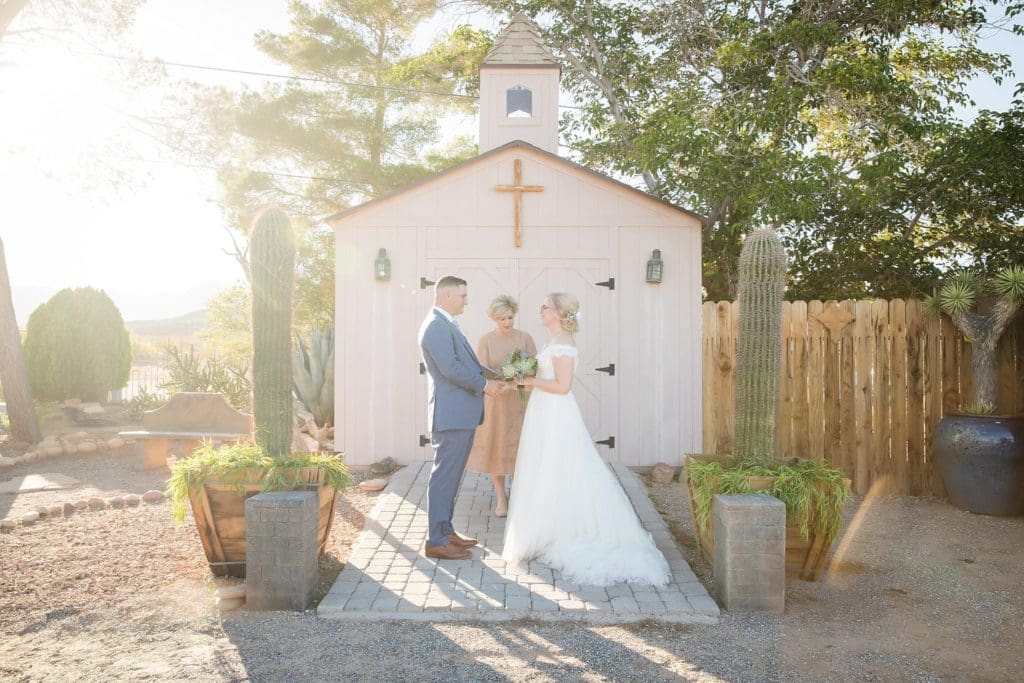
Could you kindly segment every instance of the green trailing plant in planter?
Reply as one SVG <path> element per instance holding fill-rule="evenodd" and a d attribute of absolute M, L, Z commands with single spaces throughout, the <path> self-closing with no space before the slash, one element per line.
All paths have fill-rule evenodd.
<path fill-rule="evenodd" d="M 1024 514 L 1024 414 L 1000 414 L 997 409 L 997 349 L 999 341 L 1024 303 L 1024 265 L 1014 265 L 1002 269 L 987 278 L 975 271 L 963 271 L 952 276 L 932 295 L 925 298 L 925 310 L 934 315 L 946 314 L 970 344 L 973 390 L 968 402 L 960 411 L 945 415 L 936 426 L 934 437 L 935 460 L 952 503 L 959 508 L 982 514 L 1009 516 Z"/>
<path fill-rule="evenodd" d="M 253 481 L 253 472 L 259 472 L 258 481 L 261 491 L 294 490 L 303 486 L 302 469 L 323 468 L 325 484 L 341 491 L 351 483 L 351 475 L 341 459 L 330 455 L 311 454 L 286 457 L 272 457 L 256 444 L 238 443 L 216 448 L 207 443 L 190 457 L 176 462 L 165 490 L 173 502 L 173 519 L 179 523 L 185 519 L 190 493 L 198 492 L 207 482 L 214 481 L 233 486 L 240 496 L 245 495 L 247 488 Z"/>
<path fill-rule="evenodd" d="M 812 533 L 834 538 L 841 528 L 843 508 L 850 496 L 848 485 L 842 473 L 818 460 L 800 460 L 767 466 L 749 465 L 731 466 L 718 462 L 693 462 L 688 469 L 687 476 L 692 483 L 694 493 L 695 523 L 704 535 L 709 532 L 712 501 L 715 494 L 740 494 L 753 492 L 752 479 L 760 477 L 766 479 L 767 487 L 758 490 L 776 497 L 786 505 L 788 525 L 798 529 L 801 537 L 806 541 Z"/>
<path fill-rule="evenodd" d="M 735 398 L 736 428 L 736 450 L 731 456 L 689 457 L 684 462 L 696 537 L 706 558 L 712 558 L 713 538 L 710 520 L 713 495 L 761 491 L 779 498 L 787 508 L 787 526 L 798 531 L 799 543 L 787 538 L 787 566 L 798 565 L 803 578 L 815 578 L 824 565 L 828 550 L 840 529 L 843 509 L 849 497 L 849 482 L 839 470 L 830 467 L 822 460 L 787 460 L 776 457 L 776 405 L 781 346 L 781 318 L 786 276 L 787 259 L 781 240 L 775 231 L 769 228 L 753 231 L 745 240 L 739 262 L 739 309 Z"/>

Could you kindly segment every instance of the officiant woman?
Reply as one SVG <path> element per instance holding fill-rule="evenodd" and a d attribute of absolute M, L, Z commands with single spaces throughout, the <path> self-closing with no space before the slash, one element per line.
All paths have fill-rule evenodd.
<path fill-rule="evenodd" d="M 496 506 L 494 514 L 498 517 L 506 517 L 508 501 L 505 478 L 513 473 L 526 404 L 520 397 L 518 391 L 504 391 L 494 396 L 485 396 L 484 421 L 477 429 L 467 467 L 469 471 L 490 475 L 495 491 Z M 496 328 L 480 338 L 476 351 L 479 361 L 499 374 L 504 361 L 516 350 L 533 357 L 537 352 L 534 341 L 530 335 L 513 327 L 519 304 L 510 295 L 499 295 L 489 304 L 488 313 Z"/>

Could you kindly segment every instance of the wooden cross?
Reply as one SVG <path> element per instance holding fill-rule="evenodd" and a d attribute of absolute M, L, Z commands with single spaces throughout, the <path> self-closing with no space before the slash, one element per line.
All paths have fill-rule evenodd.
<path fill-rule="evenodd" d="M 523 192 L 541 192 L 544 190 L 543 186 L 535 185 L 522 185 L 522 167 L 520 159 L 514 159 L 514 185 L 501 185 L 495 186 L 495 190 L 501 192 L 514 192 L 514 224 L 515 246 L 521 247 L 522 238 L 521 219 L 521 201 Z"/>

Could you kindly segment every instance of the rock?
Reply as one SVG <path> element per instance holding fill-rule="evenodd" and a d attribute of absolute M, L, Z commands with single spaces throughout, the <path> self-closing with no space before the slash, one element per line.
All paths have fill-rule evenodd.
<path fill-rule="evenodd" d="M 73 506 L 75 510 L 80 511 L 84 511 L 88 509 L 89 505 L 88 501 L 84 500 L 80 500 L 75 502 Z"/>
<path fill-rule="evenodd" d="M 245 602 L 243 598 L 238 598 L 220 599 L 219 597 L 216 601 L 216 607 L 222 612 L 228 612 L 240 608 Z"/>
<path fill-rule="evenodd" d="M 2 519 L 0 522 L 0 529 L 5 530 L 10 530 L 16 528 L 18 525 L 18 521 L 14 519 Z"/>
<path fill-rule="evenodd" d="M 376 492 L 384 489 L 388 483 L 387 479 L 381 478 L 375 478 L 362 481 L 358 485 L 359 490 L 366 492 Z"/>
<path fill-rule="evenodd" d="M 7 458 L 0 455 L 0 469 L 2 469 L 13 466 L 15 464 L 12 458 Z"/>
<path fill-rule="evenodd" d="M 240 598 L 244 599 L 246 595 L 246 587 L 244 583 L 234 585 L 224 586 L 217 589 L 214 596 L 218 599 L 236 599 Z"/>
<path fill-rule="evenodd" d="M 305 433 L 300 433 L 296 436 L 300 446 L 300 452 L 307 453 L 315 453 L 319 451 L 319 442 L 313 437 Z"/>
<path fill-rule="evenodd" d="M 78 446 L 74 444 L 66 444 L 63 449 L 64 454 L 71 455 L 77 454 L 79 450 Z"/>
<path fill-rule="evenodd" d="M 76 508 L 75 504 L 69 502 L 65 502 L 62 506 L 63 515 L 68 516 L 73 514 Z"/>
<path fill-rule="evenodd" d="M 148 503 L 158 503 L 164 500 L 165 496 L 163 492 L 156 490 L 151 490 L 146 492 L 142 496 L 142 500 Z"/>
<path fill-rule="evenodd" d="M 131 494 L 124 497 L 124 502 L 127 507 L 136 507 L 140 505 L 141 501 L 140 495 Z"/>
<path fill-rule="evenodd" d="M 39 515 L 40 519 L 49 517 L 49 508 L 46 506 L 39 506 L 35 508 L 35 512 Z"/>
<path fill-rule="evenodd" d="M 104 414 L 105 410 L 102 406 L 97 403 L 88 403 L 80 406 L 81 412 L 86 415 L 95 415 Z"/>
<path fill-rule="evenodd" d="M 370 473 L 378 477 L 385 476 L 396 470 L 398 466 L 395 460 L 391 457 L 387 457 L 380 461 L 370 464 Z"/>
<path fill-rule="evenodd" d="M 38 512 L 30 512 L 22 515 L 20 519 L 23 525 L 31 525 L 40 519 Z"/>
<path fill-rule="evenodd" d="M 61 505 L 52 505 L 47 508 L 48 512 L 48 516 L 52 518 L 57 518 L 62 516 L 65 508 Z"/>
<path fill-rule="evenodd" d="M 665 463 L 657 463 L 652 469 L 650 475 L 651 479 L 654 483 L 658 483 L 662 484 L 669 483 L 675 478 L 675 468 Z"/>
<path fill-rule="evenodd" d="M 112 450 L 117 450 L 125 445 L 125 441 L 120 438 L 114 438 L 107 441 L 107 446 Z"/>
<path fill-rule="evenodd" d="M 101 498 L 96 497 L 92 497 L 88 499 L 87 505 L 90 510 L 100 510 L 105 509 L 107 505 L 106 501 Z"/>
<path fill-rule="evenodd" d="M 97 447 L 95 443 L 90 441 L 84 441 L 79 443 L 77 447 L 79 453 L 87 454 L 97 452 Z"/>
<path fill-rule="evenodd" d="M 120 509 L 125 507 L 125 502 L 123 498 L 119 497 L 111 497 L 106 502 L 109 507 L 116 509 Z"/>
<path fill-rule="evenodd" d="M 26 453 L 21 456 L 20 459 L 21 462 L 32 462 L 39 459 L 39 453 L 35 452 L 29 452 L 31 453 Z"/>
<path fill-rule="evenodd" d="M 64 405 L 68 406 L 79 405 L 81 402 L 81 400 L 77 398 L 69 398 L 64 401 Z"/>
<path fill-rule="evenodd" d="M 79 431 L 68 434 L 64 436 L 65 439 L 74 440 L 80 440 L 88 438 L 91 435 L 87 432 L 83 431 Z"/>

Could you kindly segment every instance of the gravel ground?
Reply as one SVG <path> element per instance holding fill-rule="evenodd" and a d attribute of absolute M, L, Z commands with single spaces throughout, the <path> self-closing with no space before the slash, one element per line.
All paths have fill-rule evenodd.
<path fill-rule="evenodd" d="M 217 586 L 234 582 L 210 577 L 194 527 L 172 525 L 167 502 L 133 509 L 92 511 L 0 533 L 0 680 L 315 680 L 648 680 L 745 681 L 806 680 L 1015 681 L 1024 669 L 1024 652 L 1017 646 L 1024 614 L 1021 573 L 1024 566 L 1024 518 L 1000 519 L 969 515 L 940 502 L 905 498 L 851 504 L 837 564 L 823 582 L 789 582 L 785 616 L 724 613 L 718 625 L 672 626 L 654 623 L 608 627 L 523 621 L 504 624 L 352 623 L 318 620 L 312 612 L 253 614 L 243 610 L 219 615 L 211 598 Z M 37 471 L 65 473 L 107 493 L 139 493 L 159 486 L 124 458 L 72 457 L 15 467 L 0 475 L 4 479 Z M 344 495 L 323 565 L 322 592 L 342 566 L 349 548 L 376 496 L 353 489 Z M 652 499 L 670 524 L 696 572 L 709 585 L 709 569 L 696 557 L 683 486 L 651 484 Z"/>

